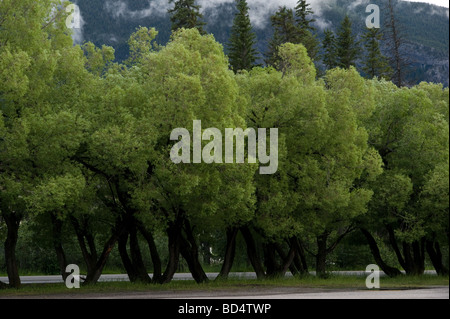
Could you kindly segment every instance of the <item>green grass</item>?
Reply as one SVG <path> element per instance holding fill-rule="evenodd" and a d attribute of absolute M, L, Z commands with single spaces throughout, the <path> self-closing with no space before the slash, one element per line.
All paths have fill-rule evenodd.
<path fill-rule="evenodd" d="M 42 284 L 24 285 L 19 289 L 0 289 L 0 297 L 12 297 L 50 295 L 54 296 L 65 294 L 82 296 L 84 294 L 109 294 L 129 292 L 152 292 L 177 291 L 203 291 L 226 290 L 235 291 L 237 290 L 283 288 L 312 288 L 335 289 L 367 289 L 365 285 L 365 277 L 359 276 L 348 276 L 332 275 L 326 279 L 318 278 L 314 276 L 308 276 L 301 278 L 287 278 L 256 280 L 246 279 L 230 279 L 226 281 L 213 281 L 203 284 L 197 284 L 192 281 L 174 281 L 166 285 L 149 285 L 137 283 L 123 282 L 106 282 L 88 286 L 82 286 L 81 289 L 68 289 L 62 284 Z M 421 288 L 432 286 L 449 286 L 449 277 L 444 277 L 428 275 L 420 276 L 402 276 L 395 278 L 381 277 L 381 289 L 398 289 Z"/>

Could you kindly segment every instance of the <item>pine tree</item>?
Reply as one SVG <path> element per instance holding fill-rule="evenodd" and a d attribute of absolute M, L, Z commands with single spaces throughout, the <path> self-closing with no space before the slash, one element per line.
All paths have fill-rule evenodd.
<path fill-rule="evenodd" d="M 363 63 L 362 70 L 368 78 L 372 78 L 376 77 L 383 78 L 389 81 L 390 77 L 391 69 L 388 62 L 386 57 L 381 53 L 379 43 L 382 37 L 380 29 L 374 28 L 368 28 L 365 33 L 363 37 L 364 48 L 366 53 L 362 63 Z"/>
<path fill-rule="evenodd" d="M 337 67 L 338 64 L 337 59 L 336 37 L 332 30 L 326 29 L 324 32 L 325 37 L 322 43 L 322 47 L 324 52 L 322 59 L 324 64 L 328 70 Z"/>
<path fill-rule="evenodd" d="M 230 41 L 228 45 L 230 62 L 231 67 L 235 73 L 241 70 L 249 70 L 255 66 L 257 58 L 257 52 L 254 47 L 256 43 L 256 36 L 252 29 L 251 22 L 249 16 L 249 8 L 246 0 L 236 0 L 238 12 L 235 17 L 233 27 L 232 26 Z"/>
<path fill-rule="evenodd" d="M 393 83 L 400 87 L 405 86 L 405 76 L 411 63 L 410 62 L 403 53 L 404 40 L 402 34 L 402 29 L 397 19 L 394 8 L 394 3 L 390 0 L 387 3 L 387 10 L 389 14 L 385 27 L 385 35 L 386 43 L 388 47 L 389 54 L 390 64 L 393 70 L 392 79 Z"/>
<path fill-rule="evenodd" d="M 299 34 L 299 43 L 303 44 L 307 50 L 309 57 L 314 61 L 318 53 L 319 42 L 314 35 L 315 28 L 311 25 L 316 21 L 314 18 L 309 19 L 307 18 L 315 13 L 312 10 L 306 0 L 299 0 L 295 10 L 297 26 Z"/>
<path fill-rule="evenodd" d="M 295 6 L 297 21 L 298 25 L 301 30 L 308 30 L 311 32 L 315 31 L 315 29 L 311 24 L 315 22 L 316 21 L 314 18 L 308 19 L 308 16 L 313 15 L 314 13 L 310 7 L 310 3 L 309 5 L 306 0 L 299 0 L 296 7 Z"/>
<path fill-rule="evenodd" d="M 352 22 L 347 14 L 342 22 L 340 27 L 338 31 L 337 42 L 336 41 L 337 47 L 336 51 L 338 62 L 338 66 L 347 69 L 355 65 L 356 60 L 359 54 L 359 48 L 354 36 L 352 32 Z"/>
<path fill-rule="evenodd" d="M 175 31 L 181 28 L 191 29 L 192 28 L 197 28 L 201 34 L 206 34 L 203 28 L 205 25 L 205 23 L 201 21 L 203 16 L 200 12 L 200 6 L 195 4 L 195 0 L 169 0 L 169 3 L 175 3 L 174 8 L 168 10 L 172 24 L 172 31 Z"/>
<path fill-rule="evenodd" d="M 278 49 L 281 44 L 287 43 L 291 43 L 298 44 L 300 40 L 299 34 L 295 19 L 294 11 L 283 5 L 271 18 L 271 23 L 274 30 L 274 34 L 272 38 L 269 43 L 269 48 L 268 52 L 266 56 L 266 63 L 269 65 L 276 66 L 279 60 L 278 53 Z"/>

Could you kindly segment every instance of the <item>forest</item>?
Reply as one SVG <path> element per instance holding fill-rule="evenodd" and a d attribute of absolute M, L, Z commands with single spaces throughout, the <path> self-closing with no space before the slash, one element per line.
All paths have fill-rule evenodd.
<path fill-rule="evenodd" d="M 318 71 L 312 58 L 314 38 L 309 31 L 308 2 L 300 0 L 296 12 L 280 12 L 277 18 L 294 16 L 292 41 L 283 38 L 282 30 L 275 34 L 268 66 L 258 65 L 254 50 L 255 42 L 245 0 L 236 0 L 237 8 L 226 55 L 222 44 L 204 30 L 194 0 L 176 1 L 171 16 L 172 36 L 166 45 L 157 44 L 158 29 L 143 26 L 135 30 L 128 39 L 129 58 L 117 63 L 114 48 L 88 42 L 75 46 L 66 22 L 69 16 L 58 0 L 2 0 L 0 6 L 0 238 L 5 247 L 0 253 L 0 272 L 8 275 L 9 283 L 0 283 L 0 288 L 21 287 L 20 275 L 31 271 L 67 277 L 66 265 L 78 264 L 84 272 L 83 284 L 94 284 L 108 268 L 126 272 L 132 282 L 167 284 L 178 271 L 190 272 L 197 283 L 208 282 L 207 270 L 217 268 L 218 280 L 226 280 L 230 272 L 242 269 L 254 271 L 258 278 L 284 276 L 287 272 L 304 277 L 313 269 L 319 277 L 326 277 L 330 269 L 345 269 L 377 264 L 388 276 L 419 275 L 432 268 L 439 275 L 448 275 L 449 215 L 449 89 L 440 84 L 423 82 L 414 86 L 403 85 L 384 73 L 388 60 L 377 50 L 376 32 L 372 31 L 372 66 L 376 66 L 373 76 L 362 76 L 354 64 L 348 18 L 344 19 L 336 38 L 336 50 L 325 73 Z M 203 128 L 278 128 L 278 171 L 272 175 L 259 175 L 260 163 L 208 164 L 174 164 L 170 159 L 172 130 L 180 127 L 192 132 L 194 122 L 201 119 Z"/>

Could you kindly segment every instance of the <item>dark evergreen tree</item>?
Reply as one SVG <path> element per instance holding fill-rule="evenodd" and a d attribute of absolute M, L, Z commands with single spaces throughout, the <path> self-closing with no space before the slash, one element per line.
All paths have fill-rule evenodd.
<path fill-rule="evenodd" d="M 313 11 L 310 7 L 310 4 L 305 0 L 299 0 L 296 7 L 295 6 L 296 14 L 296 18 L 298 25 L 301 30 L 308 30 L 314 33 L 315 29 L 312 25 L 312 24 L 317 20 L 313 18 L 309 19 L 307 18 L 315 13 Z"/>
<path fill-rule="evenodd" d="M 228 46 L 229 52 L 230 65 L 234 72 L 238 72 L 240 70 L 249 70 L 256 65 L 257 58 L 257 50 L 255 49 L 256 37 L 255 33 L 253 32 L 251 22 L 249 16 L 249 8 L 246 0 L 236 0 L 238 12 L 235 17 Z"/>
<path fill-rule="evenodd" d="M 309 56 L 314 62 L 318 53 L 319 43 L 317 39 L 314 34 L 315 29 L 312 25 L 316 20 L 313 18 L 308 18 L 314 14 L 306 0 L 299 0 L 295 10 L 297 26 L 299 34 L 299 43 L 303 44 L 307 50 Z"/>
<path fill-rule="evenodd" d="M 292 9 L 288 9 L 286 6 L 282 6 L 271 18 L 271 23 L 274 30 L 273 36 L 269 43 L 268 53 L 266 56 L 266 63 L 269 65 L 276 66 L 279 59 L 278 54 L 278 47 L 285 43 L 291 43 L 298 44 L 300 39 L 298 29 L 296 23 L 294 12 Z"/>
<path fill-rule="evenodd" d="M 385 26 L 385 35 L 387 46 L 388 46 L 390 63 L 392 67 L 393 71 L 392 78 L 393 83 L 400 87 L 405 85 L 405 77 L 410 63 L 404 54 L 404 50 L 403 46 L 404 44 L 404 40 L 402 35 L 402 31 L 397 19 L 395 12 L 394 7 L 392 0 L 387 1 L 387 10 L 389 15 Z"/>
<path fill-rule="evenodd" d="M 331 29 L 326 29 L 324 32 L 324 39 L 322 43 L 323 52 L 322 60 L 327 70 L 328 69 L 332 69 L 338 66 L 337 55 L 336 38 L 334 33 Z"/>
<path fill-rule="evenodd" d="M 379 42 L 382 38 L 382 34 L 379 29 L 375 28 L 368 28 L 363 36 L 363 39 L 365 55 L 362 62 L 362 70 L 368 78 L 372 78 L 376 77 L 383 78 L 389 81 L 391 70 L 387 59 L 381 52 Z"/>
<path fill-rule="evenodd" d="M 174 8 L 168 10 L 172 24 L 172 31 L 179 30 L 177 29 L 184 28 L 189 29 L 193 28 L 197 28 L 201 34 L 206 34 L 203 28 L 205 24 L 202 20 L 203 16 L 200 12 L 200 6 L 195 4 L 195 0 L 169 0 L 169 3 L 175 3 Z"/>
<path fill-rule="evenodd" d="M 360 49 L 354 35 L 352 31 L 352 22 L 347 14 L 341 24 L 337 34 L 336 49 L 338 66 L 347 69 L 354 65 L 359 55 Z"/>

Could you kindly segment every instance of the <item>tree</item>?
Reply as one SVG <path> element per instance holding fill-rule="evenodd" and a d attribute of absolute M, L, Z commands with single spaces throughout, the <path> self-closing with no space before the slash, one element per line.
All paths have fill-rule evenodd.
<path fill-rule="evenodd" d="M 299 4 L 297 11 L 300 17 L 296 17 L 296 11 L 289 9 L 285 6 L 280 8 L 271 18 L 271 21 L 274 32 L 273 36 L 269 44 L 269 49 L 267 54 L 266 64 L 276 67 L 280 59 L 277 55 L 279 46 L 285 43 L 302 44 L 306 47 L 309 57 L 313 60 L 315 60 L 318 49 L 318 41 L 312 33 L 313 27 L 309 24 L 315 20 L 308 20 L 306 17 L 312 13 L 307 4 L 303 5 Z"/>
<path fill-rule="evenodd" d="M 379 42 L 381 40 L 382 36 L 380 29 L 374 28 L 367 28 L 365 34 L 363 35 L 362 42 L 364 43 L 365 53 L 363 60 L 362 70 L 368 78 L 372 78 L 376 77 L 383 78 L 389 81 L 391 70 L 389 64 L 385 56 L 381 52 Z"/>
<path fill-rule="evenodd" d="M 446 217 L 445 200 L 436 205 L 434 210 L 426 198 L 433 192 L 445 192 L 445 184 L 440 181 L 445 175 L 445 171 L 440 168 L 448 162 L 448 121 L 446 113 L 441 106 L 448 103 L 445 95 L 449 91 L 441 91 L 431 100 L 427 95 L 434 89 L 430 87 L 424 91 L 420 86 L 409 89 L 405 88 L 398 89 L 393 83 L 375 82 L 379 104 L 367 126 L 370 136 L 370 142 L 377 149 L 383 160 L 385 171 L 374 184 L 375 195 L 372 199 L 365 224 L 374 231 L 384 230 L 386 237 L 400 264 L 408 275 L 421 275 L 425 268 L 425 254 L 427 242 L 437 268 L 441 271 L 437 241 L 443 239 L 436 236 L 437 223 L 441 232 L 447 226 L 442 222 Z M 435 190 L 431 191 L 429 183 L 432 179 L 438 186 Z"/>
<path fill-rule="evenodd" d="M 315 29 L 312 25 L 316 20 L 313 18 L 309 19 L 307 18 L 315 13 L 312 10 L 306 0 L 299 0 L 295 10 L 297 25 L 299 31 L 300 41 L 299 43 L 303 44 L 306 48 L 309 56 L 313 61 L 315 60 L 318 52 L 319 43 L 314 34 Z"/>
<path fill-rule="evenodd" d="M 314 18 L 308 19 L 308 16 L 314 14 L 314 11 L 310 8 L 310 4 L 305 0 L 299 0 L 296 7 L 295 7 L 298 26 L 299 26 L 300 30 L 308 30 L 312 32 L 316 29 L 312 25 L 310 25 L 316 21 Z"/>
<path fill-rule="evenodd" d="M 203 163 L 187 165 L 173 163 L 168 156 L 173 145 L 168 139 L 175 128 L 180 127 L 193 132 L 195 120 L 201 119 L 202 129 L 213 127 L 222 131 L 226 128 L 246 127 L 244 120 L 239 114 L 245 110 L 239 102 L 237 86 L 233 74 L 229 69 L 228 60 L 224 54 L 222 46 L 215 41 L 213 36 L 201 36 L 196 29 L 177 31 L 168 45 L 156 53 L 150 54 L 142 67 L 144 91 L 148 93 L 147 114 L 158 129 L 160 136 L 153 155 L 153 174 L 144 180 L 144 191 L 135 193 L 140 202 L 150 208 L 150 219 L 160 220 L 168 237 L 168 262 L 160 282 L 165 283 L 170 282 L 178 267 L 180 255 L 185 259 L 195 280 L 200 283 L 208 280 L 199 260 L 199 251 L 196 233 L 211 226 L 225 228 L 247 221 L 253 215 L 253 190 L 251 177 L 256 169 L 255 165 L 233 165 L 217 163 L 209 164 Z"/>
<path fill-rule="evenodd" d="M 352 66 L 355 66 L 356 60 L 359 54 L 359 48 L 354 35 L 352 31 L 352 23 L 348 15 L 346 15 L 340 26 L 337 34 L 336 45 L 336 50 L 338 66 L 342 68 L 348 69 Z"/>
<path fill-rule="evenodd" d="M 66 13 L 58 1 L 47 0 L 37 3 L 33 1 L 1 1 L 0 6 L 0 14 L 2 18 L 0 24 L 0 97 L 2 130 L 0 138 L 0 208 L 2 219 L 6 224 L 7 230 L 5 245 L 6 268 L 10 287 L 18 288 L 20 284 L 19 271 L 15 252 L 21 221 L 33 217 L 24 197 L 32 192 L 39 183 L 47 182 L 53 177 L 67 174 L 70 165 L 63 159 L 75 149 L 80 141 L 73 110 L 69 104 L 78 105 L 74 97 L 79 92 L 76 88 L 80 78 L 67 76 L 75 69 L 82 64 L 80 48 L 73 47 L 73 43 L 65 26 Z M 54 90 L 57 86 L 61 91 L 56 94 Z M 77 56 L 73 64 L 67 62 Z M 16 19 L 17 15 L 23 18 Z"/>
<path fill-rule="evenodd" d="M 332 30 L 326 29 L 324 32 L 324 39 L 322 43 L 322 47 L 324 52 L 322 58 L 323 62 L 328 70 L 335 68 L 338 65 L 337 56 L 336 38 L 334 33 Z"/>
<path fill-rule="evenodd" d="M 273 36 L 269 44 L 269 50 L 266 56 L 266 64 L 276 67 L 279 61 L 278 52 L 279 46 L 285 43 L 291 43 L 296 44 L 299 40 L 299 36 L 294 14 L 294 11 L 285 7 L 280 7 L 278 11 L 271 17 L 271 23 L 274 30 Z"/>
<path fill-rule="evenodd" d="M 205 34 L 204 28 L 205 24 L 201 19 L 204 18 L 200 12 L 200 6 L 195 4 L 195 0 L 169 0 L 169 3 L 175 3 L 174 8 L 168 10 L 172 24 L 172 31 L 175 31 L 181 28 L 194 28 L 198 29 L 201 34 Z"/>
<path fill-rule="evenodd" d="M 238 12 L 235 17 L 228 46 L 229 51 L 228 56 L 229 54 L 231 68 L 236 72 L 240 70 L 249 70 L 255 66 L 257 58 L 257 52 L 254 47 L 256 43 L 256 36 L 252 29 L 252 28 L 248 12 L 249 10 L 246 0 L 236 0 Z"/>
<path fill-rule="evenodd" d="M 392 81 L 399 87 L 405 86 L 405 77 L 409 63 L 404 54 L 403 49 L 404 44 L 404 40 L 402 36 L 401 28 L 396 17 L 394 5 L 392 0 L 388 0 L 387 5 L 387 10 L 389 15 L 386 21 L 386 30 L 385 34 L 387 46 L 388 46 L 390 62 L 393 70 Z"/>

